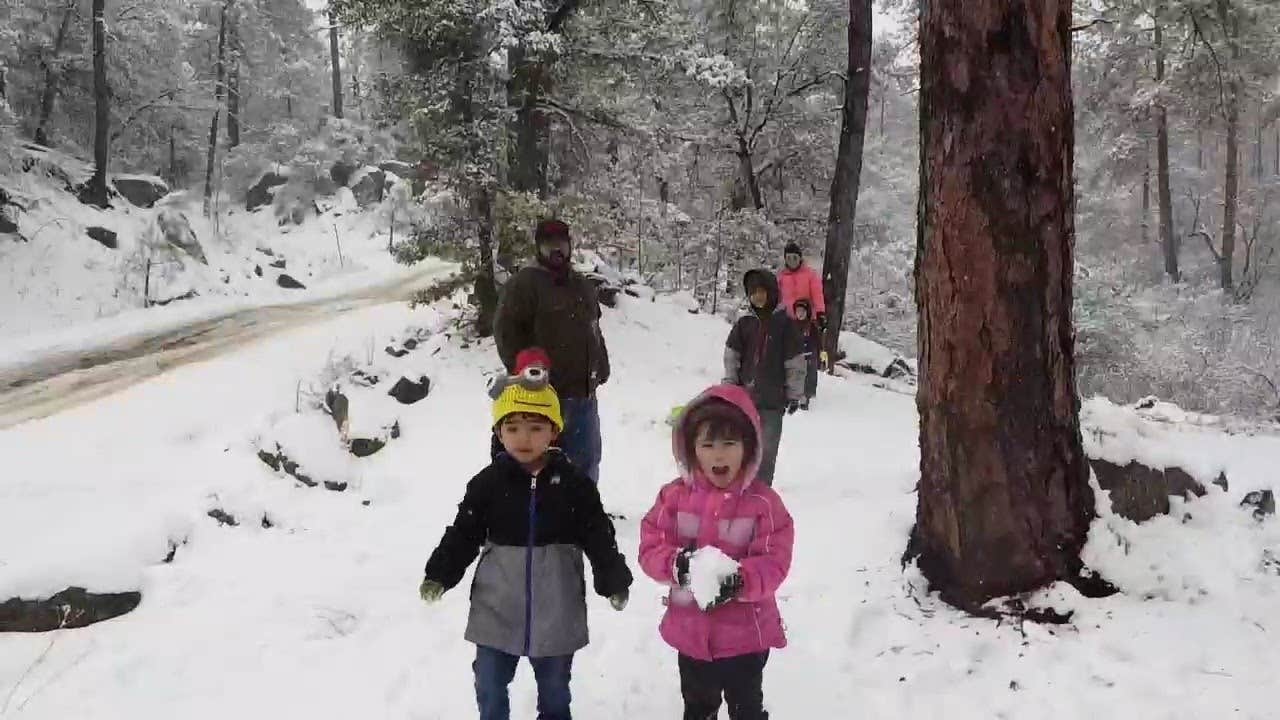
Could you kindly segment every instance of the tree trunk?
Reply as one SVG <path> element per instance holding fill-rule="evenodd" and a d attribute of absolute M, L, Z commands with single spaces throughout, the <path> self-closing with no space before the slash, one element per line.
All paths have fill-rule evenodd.
<path fill-rule="evenodd" d="M 1280 126 L 1277 126 L 1276 133 L 1274 174 L 1280 177 Z M 2 95 L 1 91 L 0 95 Z"/>
<path fill-rule="evenodd" d="M 222 94 L 225 81 L 225 52 L 228 18 L 231 8 L 232 0 L 224 0 L 221 13 L 218 41 L 215 64 L 215 93 L 206 160 L 206 170 L 203 211 L 205 216 L 210 216 L 212 211 L 213 191 L 219 120 L 222 101 Z"/>
<path fill-rule="evenodd" d="M 480 81 L 477 64 L 484 55 L 485 38 L 483 27 L 479 23 L 472 29 L 470 57 L 457 58 L 454 85 L 450 93 L 451 114 L 459 118 L 465 141 L 462 164 L 475 170 L 461 173 L 464 193 L 467 198 L 470 224 L 477 230 L 477 257 L 474 289 L 478 311 L 475 330 L 481 338 L 493 335 L 495 317 L 499 296 L 494 264 L 494 188 L 488 177 L 492 162 L 485 154 L 485 145 L 477 114 L 477 106 L 481 99 Z"/>
<path fill-rule="evenodd" d="M 241 105 L 240 82 L 240 62 L 238 54 L 231 61 L 231 66 L 228 78 L 227 99 L 227 139 L 229 148 L 236 148 L 240 143 L 241 137 L 240 109 Z"/>
<path fill-rule="evenodd" d="M 1197 170 L 1204 170 L 1204 145 L 1203 130 L 1201 127 L 1197 127 Z"/>
<path fill-rule="evenodd" d="M 547 194 L 548 139 L 549 119 L 538 105 L 550 87 L 550 69 L 547 60 L 531 59 L 523 48 L 517 47 L 508 50 L 508 69 L 510 78 L 507 86 L 508 108 L 514 111 L 510 132 L 515 141 L 509 145 L 508 165 L 510 186 L 514 191 L 536 193 L 539 198 L 545 198 Z"/>
<path fill-rule="evenodd" d="M 1239 102 L 1240 86 L 1239 69 L 1238 22 L 1230 5 L 1230 0 L 1218 0 L 1217 6 L 1220 19 L 1231 50 L 1231 59 L 1226 90 L 1226 149 L 1223 226 L 1220 259 L 1220 281 L 1222 289 L 1228 293 L 1234 290 L 1233 261 L 1235 246 L 1235 232 L 1239 198 L 1239 134 L 1240 115 Z"/>
<path fill-rule="evenodd" d="M 759 210 L 764 208 L 763 198 L 754 168 L 753 153 L 745 138 L 740 135 L 737 139 L 738 146 L 737 155 L 742 186 L 755 209 Z M 865 108 L 864 110 L 864 126 L 865 124 Z M 741 206 L 734 209 L 743 209 Z"/>
<path fill-rule="evenodd" d="M 169 139 L 169 176 L 168 181 L 171 189 L 177 190 L 178 186 L 175 129 L 171 124 Z"/>
<path fill-rule="evenodd" d="M 87 185 L 85 199 L 88 203 L 105 208 L 108 204 L 107 176 L 109 160 L 110 89 L 108 85 L 106 63 L 105 0 L 93 0 L 92 9 L 92 22 L 93 66 L 95 110 L 94 137 L 94 148 L 95 170 Z"/>
<path fill-rule="evenodd" d="M 915 281 L 918 308 L 920 447 L 917 523 L 907 555 L 917 555 L 920 569 L 945 601 L 974 612 L 987 600 L 1078 577 L 1079 555 L 1094 511 L 1078 421 L 1072 316 L 1073 224 L 1073 108 L 1071 92 L 1071 2 L 1067 0 L 970 0 L 926 3 L 921 16 L 921 189 Z"/>
<path fill-rule="evenodd" d="M 849 0 L 849 21 L 847 31 L 847 80 L 844 90 L 840 137 L 830 195 L 830 202 L 822 271 L 824 297 L 827 309 L 827 325 L 823 343 L 833 359 L 839 347 L 839 336 L 843 326 L 851 250 L 853 242 L 868 108 L 872 43 L 872 0 Z"/>
<path fill-rule="evenodd" d="M 1264 176 L 1264 155 L 1263 130 L 1260 120 L 1259 123 L 1255 128 L 1254 157 L 1254 177 L 1260 179 Z"/>
<path fill-rule="evenodd" d="M 39 118 L 34 137 L 36 143 L 47 147 L 51 145 L 47 132 L 47 126 L 52 113 L 58 90 L 60 73 L 55 69 L 55 65 L 61 56 L 65 43 L 70 22 L 75 12 L 75 3 L 67 3 L 56 36 L 51 60 L 45 63 L 45 85 L 41 97 Z"/>
<path fill-rule="evenodd" d="M 330 55 L 332 78 L 332 113 L 335 118 L 343 118 L 343 100 L 340 64 L 339 43 L 337 18 L 334 10 L 330 7 L 328 17 L 330 26 L 329 31 Z"/>
<path fill-rule="evenodd" d="M 1161 97 L 1155 105 L 1155 116 L 1157 135 L 1157 161 L 1158 229 L 1166 273 L 1173 282 L 1180 282 L 1180 275 L 1178 245 L 1173 228 L 1169 154 L 1169 137 L 1167 117 L 1167 110 Z M 1163 30 L 1160 18 L 1161 5 L 1157 5 L 1154 27 L 1154 39 L 1156 51 L 1156 80 L 1158 85 L 1162 84 L 1165 78 L 1165 51 L 1163 45 Z"/>
<path fill-rule="evenodd" d="M 1144 146 L 1144 168 L 1142 182 L 1142 205 L 1140 226 L 1142 243 L 1146 244 L 1149 238 L 1151 172 L 1150 153 L 1150 144 L 1148 139 Z"/>

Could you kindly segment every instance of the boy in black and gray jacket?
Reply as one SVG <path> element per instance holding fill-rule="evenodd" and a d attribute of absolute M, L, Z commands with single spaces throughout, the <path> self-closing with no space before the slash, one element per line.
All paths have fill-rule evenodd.
<path fill-rule="evenodd" d="M 733 327 L 726 341 L 724 360 L 725 368 L 724 383 L 742 386 L 750 392 L 760 414 L 763 427 L 762 458 L 756 480 L 772 485 L 784 414 L 795 413 L 805 398 L 806 361 L 801 334 L 781 304 L 777 278 L 769 270 L 753 269 L 744 274 L 743 284 L 751 309 Z"/>
<path fill-rule="evenodd" d="M 616 543 L 613 525 L 602 506 L 595 484 L 551 444 L 564 426 L 558 396 L 545 382 L 546 374 L 518 369 L 494 403 L 492 419 L 505 451 L 469 482 L 457 515 L 427 563 L 419 594 L 428 604 L 438 601 L 445 591 L 457 585 L 474 559 L 480 557 L 473 579 L 470 612 L 464 637 L 477 645 L 475 684 L 481 720 L 506 720 L 510 717 L 508 689 L 520 657 L 529 657 L 537 681 L 539 719 L 570 720 L 569 683 L 573 654 L 588 643 L 583 554 L 591 562 L 595 592 L 621 611 L 627 603 L 632 576 Z"/>

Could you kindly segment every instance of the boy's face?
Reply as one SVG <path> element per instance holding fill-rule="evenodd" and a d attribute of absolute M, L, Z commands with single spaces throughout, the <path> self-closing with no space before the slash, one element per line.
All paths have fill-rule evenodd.
<path fill-rule="evenodd" d="M 697 431 L 695 438 L 695 454 L 699 467 L 704 475 L 716 488 L 725 489 L 738 477 L 742 467 L 745 451 L 744 444 L 738 439 L 710 438 L 708 432 L 708 424 L 704 423 Z"/>
<path fill-rule="evenodd" d="M 803 257 L 797 253 L 788 253 L 784 255 L 784 263 L 788 269 L 794 270 L 800 266 Z"/>
<path fill-rule="evenodd" d="M 768 301 L 768 292 L 764 287 L 756 286 L 751 289 L 749 296 L 749 300 L 753 307 L 760 309 L 764 309 Z"/>
<path fill-rule="evenodd" d="M 801 321 L 807 321 L 809 318 L 809 313 L 807 307 L 800 306 L 795 309 L 795 314 L 797 319 Z"/>
<path fill-rule="evenodd" d="M 499 426 L 499 439 L 508 454 L 525 466 L 535 465 L 543 461 L 548 450 L 557 437 L 557 433 L 553 424 L 543 416 L 520 413 L 515 413 L 504 418 Z"/>

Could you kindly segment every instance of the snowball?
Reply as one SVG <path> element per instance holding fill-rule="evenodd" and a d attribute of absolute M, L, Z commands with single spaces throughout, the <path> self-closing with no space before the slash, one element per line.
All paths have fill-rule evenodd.
<path fill-rule="evenodd" d="M 720 549 L 713 546 L 707 546 L 694 552 L 689 561 L 689 588 L 701 608 L 706 609 L 720 593 L 720 587 L 723 580 L 738 571 L 739 563 L 725 554 Z"/>

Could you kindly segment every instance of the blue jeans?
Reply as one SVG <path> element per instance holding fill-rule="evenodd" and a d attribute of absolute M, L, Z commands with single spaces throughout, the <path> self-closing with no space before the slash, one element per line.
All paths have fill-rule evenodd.
<path fill-rule="evenodd" d="M 476 693 L 480 714 L 480 720 L 509 720 L 510 714 L 508 687 L 513 678 L 520 658 L 489 647 L 477 645 L 476 659 L 473 664 Z M 538 694 L 537 708 L 539 720 L 571 720 L 570 708 L 571 696 L 569 687 L 573 654 L 562 656 L 528 658 L 534 670 Z"/>
<path fill-rule="evenodd" d="M 597 399 L 593 396 L 589 398 L 562 398 L 561 406 L 566 426 L 558 444 L 572 462 L 595 482 L 599 481 L 599 469 L 602 453 L 602 443 Z"/>

